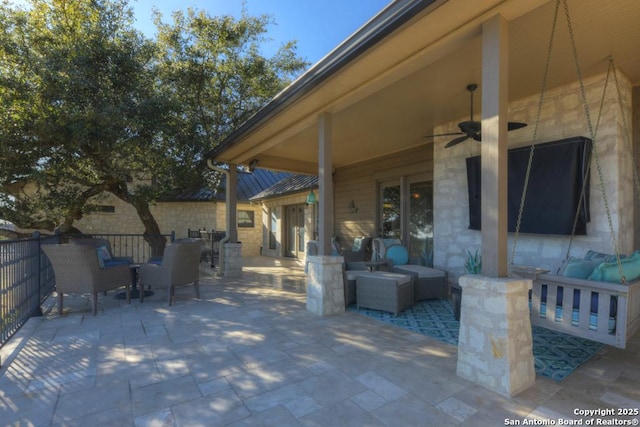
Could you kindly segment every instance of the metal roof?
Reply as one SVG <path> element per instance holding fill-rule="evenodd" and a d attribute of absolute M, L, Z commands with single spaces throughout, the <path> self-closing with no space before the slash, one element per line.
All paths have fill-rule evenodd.
<path fill-rule="evenodd" d="M 275 185 L 281 181 L 291 176 L 291 173 L 279 172 L 275 172 L 264 169 L 256 169 L 252 172 L 238 172 L 237 201 L 250 201 L 254 196 Z M 225 191 L 226 185 L 226 179 L 223 179 L 218 188 L 203 188 L 193 191 L 187 191 L 176 194 L 173 198 L 164 199 L 165 202 L 190 201 L 225 201 L 226 197 Z"/>
<path fill-rule="evenodd" d="M 292 175 L 284 179 L 270 187 L 255 195 L 249 199 L 253 201 L 276 197 L 311 189 L 318 186 L 318 176 L 295 174 L 297 175 Z"/>

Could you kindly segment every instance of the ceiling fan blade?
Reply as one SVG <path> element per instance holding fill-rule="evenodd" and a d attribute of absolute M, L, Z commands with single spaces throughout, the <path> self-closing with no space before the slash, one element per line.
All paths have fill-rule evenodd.
<path fill-rule="evenodd" d="M 508 131 L 516 130 L 527 126 L 527 123 L 515 122 L 508 122 Z"/>
<path fill-rule="evenodd" d="M 423 136 L 423 138 L 430 138 L 446 136 L 464 135 L 464 133 L 462 132 L 451 132 L 453 133 L 448 133 L 429 135 Z"/>
<path fill-rule="evenodd" d="M 455 138 L 445 145 L 445 148 L 449 148 L 465 141 L 468 139 L 472 139 L 476 141 L 481 141 L 481 121 L 475 121 L 473 117 L 473 99 L 474 91 L 477 89 L 478 85 L 474 83 L 467 85 L 466 89 L 470 94 L 470 116 L 469 120 L 458 123 L 458 126 L 462 132 L 457 132 L 429 135 L 423 137 L 426 138 L 431 138 L 445 136 L 463 135 L 461 137 Z M 508 122 L 507 130 L 510 131 L 525 127 L 528 124 L 519 122 Z"/>
<path fill-rule="evenodd" d="M 464 135 L 464 136 L 459 137 L 452 140 L 444 146 L 446 147 L 444 148 L 449 148 L 465 141 L 470 137 L 468 135 Z"/>

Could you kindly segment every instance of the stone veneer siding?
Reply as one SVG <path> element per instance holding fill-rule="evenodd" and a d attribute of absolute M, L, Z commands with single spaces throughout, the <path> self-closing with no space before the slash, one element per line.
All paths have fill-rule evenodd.
<path fill-rule="evenodd" d="M 443 148 L 449 138 L 438 138 L 434 147 L 434 235 L 435 255 L 434 264 L 446 268 L 454 278 L 465 273 L 464 266 L 466 251 L 481 247 L 480 231 L 469 230 L 467 181 L 465 158 L 480 154 L 480 145 L 471 140 L 448 149 Z M 620 253 L 629 253 L 634 249 L 633 234 L 634 227 L 633 212 L 634 198 L 633 185 L 633 167 L 624 132 L 622 114 L 627 116 L 626 123 L 631 123 L 631 87 L 626 77 L 619 72 L 625 106 L 622 113 L 618 101 L 614 83 L 608 87 L 596 141 L 594 147 L 599 156 L 614 227 L 615 236 L 619 241 Z M 578 81 L 547 91 L 539 123 L 537 142 L 541 143 L 576 136 L 590 136 L 579 87 Z M 587 227 L 587 236 L 575 236 L 571 255 L 581 257 L 589 249 L 613 253 L 611 236 L 605 211 L 600 183 L 595 164 L 592 159 L 590 208 L 591 220 Z M 558 236 L 531 234 L 526 235 L 520 234 L 513 264 L 536 266 L 555 271 L 563 260 L 569 244 L 569 236 Z M 528 145 L 532 142 L 539 95 L 512 102 L 509 109 L 509 120 L 529 123 L 526 128 L 509 133 L 509 148 Z M 604 74 L 584 80 L 591 117 L 594 123 L 598 116 L 605 78 Z M 457 131 L 457 121 L 434 129 L 434 133 Z M 511 254 L 513 233 L 509 233 L 509 258 Z"/>
<path fill-rule="evenodd" d="M 175 230 L 176 238 L 187 237 L 188 229 L 212 229 L 222 231 L 226 229 L 226 212 L 225 203 L 215 202 L 160 202 L 152 206 L 151 210 L 159 225 L 162 233 L 170 233 Z M 84 233 L 109 233 L 138 234 L 144 232 L 144 227 L 133 207 L 114 197 L 104 196 L 97 203 L 103 205 L 110 205 L 115 207 L 115 213 L 106 213 L 98 212 L 87 215 L 73 224 Z M 244 256 L 259 255 L 262 242 L 262 214 L 260 204 L 238 203 L 238 210 L 254 210 L 254 228 L 238 228 L 238 239 L 243 243 L 242 252 Z"/>

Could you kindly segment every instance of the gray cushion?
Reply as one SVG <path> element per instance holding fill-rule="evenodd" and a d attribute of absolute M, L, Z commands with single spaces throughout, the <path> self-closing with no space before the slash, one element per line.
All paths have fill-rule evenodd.
<path fill-rule="evenodd" d="M 398 273 L 412 274 L 416 274 L 418 278 L 428 278 L 445 277 L 446 273 L 442 270 L 440 270 L 424 266 L 411 264 L 406 264 L 398 267 L 394 267 L 394 271 Z"/>
<path fill-rule="evenodd" d="M 363 272 L 357 276 L 360 278 L 369 278 L 386 279 L 390 281 L 395 281 L 399 285 L 411 282 L 414 279 L 409 275 L 397 273 L 378 271 L 374 272 Z"/>

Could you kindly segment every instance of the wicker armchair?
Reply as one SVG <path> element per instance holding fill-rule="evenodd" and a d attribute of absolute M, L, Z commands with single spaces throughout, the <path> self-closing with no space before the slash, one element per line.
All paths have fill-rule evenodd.
<path fill-rule="evenodd" d="M 106 247 L 111 257 L 111 264 L 115 265 L 120 264 L 133 264 L 133 257 L 123 256 L 117 257 L 113 255 L 113 253 L 110 241 L 107 239 L 102 238 L 82 237 L 71 237 L 69 240 L 70 243 L 80 245 L 92 246 L 93 248 Z"/>
<path fill-rule="evenodd" d="M 175 286 L 186 285 L 193 283 L 195 288 L 196 298 L 200 299 L 199 288 L 199 265 L 203 241 L 198 239 L 186 239 L 182 241 L 173 243 L 166 247 L 160 264 L 155 263 L 145 263 L 140 266 L 139 276 L 141 289 L 147 286 L 154 286 L 168 288 L 168 293 L 169 305 L 172 305 L 175 288 Z M 142 302 L 144 297 L 142 293 L 140 297 Z"/>
<path fill-rule="evenodd" d="M 119 265 L 111 267 L 101 268 L 99 264 L 96 248 L 87 245 L 69 244 L 57 244 L 55 245 L 43 245 L 42 248 L 52 264 L 55 276 L 56 290 L 58 294 L 58 310 L 61 315 L 63 311 L 63 294 L 92 293 L 92 311 L 95 316 L 97 312 L 97 292 L 104 292 L 122 287 L 126 287 L 127 302 L 130 302 L 131 271 L 128 265 Z"/>
<path fill-rule="evenodd" d="M 367 261 L 370 256 L 370 248 L 372 237 L 360 236 L 355 238 L 351 250 L 344 250 L 342 253 L 346 263 L 347 262 Z"/>

